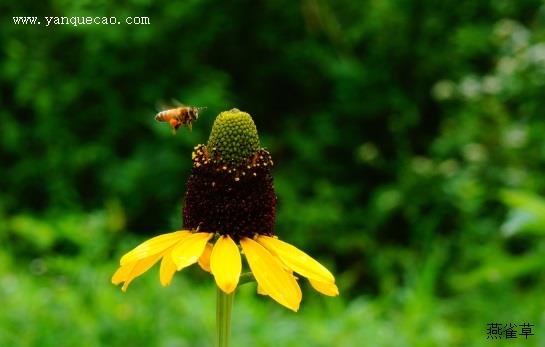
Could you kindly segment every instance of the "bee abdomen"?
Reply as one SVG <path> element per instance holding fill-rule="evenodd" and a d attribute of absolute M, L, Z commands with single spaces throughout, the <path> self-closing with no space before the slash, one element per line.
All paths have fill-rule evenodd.
<path fill-rule="evenodd" d="M 173 118 L 168 114 L 170 113 L 169 110 L 165 110 L 167 111 L 162 111 L 158 113 L 155 117 L 155 120 L 158 121 L 167 121 L 171 118 Z"/>

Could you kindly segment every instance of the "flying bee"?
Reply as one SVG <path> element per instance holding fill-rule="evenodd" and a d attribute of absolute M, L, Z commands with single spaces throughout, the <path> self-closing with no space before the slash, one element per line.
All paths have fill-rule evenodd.
<path fill-rule="evenodd" d="M 162 111 L 156 114 L 155 120 L 161 122 L 168 122 L 173 130 L 173 134 L 176 134 L 176 132 L 180 127 L 184 126 L 192 130 L 192 122 L 198 119 L 198 115 L 200 110 L 204 109 L 203 107 L 199 107 L 183 106 L 184 105 L 178 107 Z"/>

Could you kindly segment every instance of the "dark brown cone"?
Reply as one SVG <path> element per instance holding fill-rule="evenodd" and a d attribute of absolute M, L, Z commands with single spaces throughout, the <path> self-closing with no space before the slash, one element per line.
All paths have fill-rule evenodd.
<path fill-rule="evenodd" d="M 274 235 L 273 228 L 275 220 L 276 196 L 274 191 L 273 180 L 269 167 L 256 167 L 249 170 L 235 180 L 233 174 L 223 170 L 221 164 L 211 163 L 197 167 L 193 167 L 192 174 L 188 181 L 185 196 L 185 205 L 183 209 L 183 219 L 184 229 L 194 230 L 198 228 L 202 231 L 229 235 L 237 242 L 243 237 L 251 237 L 255 234 Z"/>

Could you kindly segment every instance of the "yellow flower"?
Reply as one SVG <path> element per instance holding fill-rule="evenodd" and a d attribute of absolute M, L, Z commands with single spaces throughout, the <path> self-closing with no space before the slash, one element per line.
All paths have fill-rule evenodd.
<path fill-rule="evenodd" d="M 117 285 L 123 283 L 122 291 L 125 291 L 134 278 L 140 276 L 160 260 L 160 281 L 163 286 L 169 285 L 175 272 L 198 262 L 201 268 L 212 273 L 218 287 L 228 294 L 236 289 L 241 275 L 242 265 L 239 247 L 229 235 L 220 235 L 213 246 L 208 242 L 215 234 L 204 232 L 192 232 L 185 230 L 160 235 L 146 241 L 121 257 L 120 267 L 112 277 L 112 282 Z M 321 293 L 330 296 L 335 296 L 339 293 L 333 276 L 325 267 L 308 255 L 295 247 L 274 237 L 257 234 L 254 238 L 242 237 L 239 243 L 248 264 L 257 282 L 259 293 L 268 295 L 282 305 L 294 311 L 298 310 L 302 297 L 301 291 L 293 272 L 308 278 L 312 287 Z"/>
<path fill-rule="evenodd" d="M 254 122 L 249 114 L 235 109 L 220 113 L 214 124 L 207 145 L 196 145 L 192 154 L 193 167 L 184 197 L 183 220 L 184 230 L 157 236 L 141 244 L 121 258 L 120 267 L 111 279 L 115 285 L 123 283 L 122 291 L 126 290 L 131 281 L 145 272 L 161 259 L 160 281 L 163 286 L 169 285 L 175 272 L 198 262 L 204 270 L 212 273 L 219 288 L 227 294 L 234 292 L 240 280 L 242 268 L 241 253 L 245 255 L 249 268 L 256 280 L 258 293 L 269 296 L 279 303 L 294 311 L 298 310 L 302 297 L 301 291 L 294 272 L 307 278 L 314 289 L 327 296 L 335 296 L 339 293 L 333 276 L 325 267 L 297 248 L 276 238 L 273 231 L 276 209 L 276 198 L 271 171 L 273 163 L 270 153 L 264 148 L 259 148 L 259 140 Z M 214 245 L 208 242 L 215 239 Z"/>

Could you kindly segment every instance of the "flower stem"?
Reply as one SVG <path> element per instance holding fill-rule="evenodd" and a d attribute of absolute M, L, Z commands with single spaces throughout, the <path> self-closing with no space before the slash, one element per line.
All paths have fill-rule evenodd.
<path fill-rule="evenodd" d="M 224 293 L 218 286 L 217 288 L 217 307 L 216 311 L 217 337 L 217 347 L 228 347 L 230 338 L 231 318 L 232 307 L 233 303 L 234 293 L 228 294 Z"/>
<path fill-rule="evenodd" d="M 238 285 L 242 285 L 246 283 L 253 282 L 255 281 L 255 278 L 252 272 L 246 272 L 242 274 L 241 273 Z"/>

